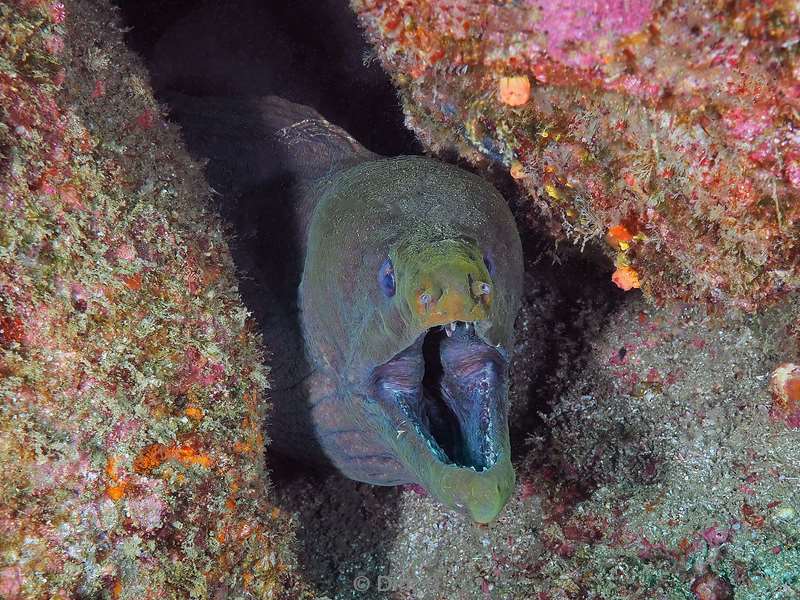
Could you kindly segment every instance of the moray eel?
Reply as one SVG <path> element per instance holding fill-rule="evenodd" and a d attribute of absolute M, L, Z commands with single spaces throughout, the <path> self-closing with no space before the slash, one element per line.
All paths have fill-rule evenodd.
<path fill-rule="evenodd" d="M 276 447 L 296 457 L 313 456 L 315 447 L 348 478 L 377 485 L 420 484 L 437 500 L 483 524 L 497 517 L 514 489 L 515 475 L 511 462 L 508 423 L 508 369 L 522 284 L 522 250 L 517 228 L 506 202 L 488 182 L 460 168 L 421 156 L 379 157 L 362 148 L 353 138 L 309 108 L 271 97 L 232 103 L 205 98 L 201 107 L 182 98 L 172 101 L 193 153 L 209 158 L 209 176 L 232 195 L 256 197 L 261 214 L 275 214 L 270 231 L 257 227 L 253 235 L 270 238 L 267 254 L 284 265 L 281 274 L 258 272 L 270 256 L 255 257 L 251 270 L 261 283 L 250 298 L 280 297 L 260 314 L 266 344 L 272 352 L 272 416 L 267 431 Z"/>

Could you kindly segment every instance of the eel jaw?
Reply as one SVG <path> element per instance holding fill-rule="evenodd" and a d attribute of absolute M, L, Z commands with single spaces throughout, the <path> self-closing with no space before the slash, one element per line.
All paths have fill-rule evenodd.
<path fill-rule="evenodd" d="M 509 457 L 507 414 L 507 357 L 503 351 L 486 343 L 478 336 L 473 323 L 453 322 L 426 330 L 407 348 L 372 372 L 370 395 L 390 422 L 391 428 L 385 428 L 383 438 L 420 484 L 443 503 L 468 513 L 476 521 L 487 522 L 495 518 L 505 503 L 513 488 L 514 476 Z"/>

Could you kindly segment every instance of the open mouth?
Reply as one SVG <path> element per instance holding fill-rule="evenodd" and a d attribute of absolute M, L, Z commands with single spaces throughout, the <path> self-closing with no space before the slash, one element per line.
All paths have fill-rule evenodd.
<path fill-rule="evenodd" d="M 507 361 L 498 350 L 481 339 L 475 331 L 474 323 L 457 321 L 428 329 L 408 348 L 373 371 L 373 392 L 380 401 L 392 403 L 399 408 L 405 422 L 398 424 L 398 435 L 408 434 L 411 428 L 424 440 L 434 457 L 443 463 L 480 471 L 491 468 L 497 461 L 501 448 L 498 434 L 502 429 L 500 421 L 505 413 L 502 409 Z"/>

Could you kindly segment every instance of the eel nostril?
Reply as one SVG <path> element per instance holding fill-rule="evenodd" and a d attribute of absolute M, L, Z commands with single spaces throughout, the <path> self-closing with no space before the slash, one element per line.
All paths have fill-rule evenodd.
<path fill-rule="evenodd" d="M 433 287 L 424 288 L 418 295 L 418 302 L 427 309 L 437 305 L 447 291 L 435 286 Z"/>

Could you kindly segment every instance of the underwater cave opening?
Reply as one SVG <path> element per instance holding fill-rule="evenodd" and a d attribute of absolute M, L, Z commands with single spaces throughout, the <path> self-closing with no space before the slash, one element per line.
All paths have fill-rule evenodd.
<path fill-rule="evenodd" d="M 406 126 L 395 88 L 372 54 L 346 1 L 320 0 L 311 8 L 296 3 L 254 0 L 115 0 L 128 26 L 127 43 L 145 59 L 158 100 L 170 109 L 169 91 L 202 96 L 260 96 L 272 94 L 312 106 L 372 150 L 385 155 L 420 154 L 421 146 Z M 511 386 L 511 448 L 515 467 L 524 461 L 530 436 L 549 434 L 542 418 L 568 382 L 561 374 L 567 364 L 578 371 L 593 330 L 587 323 L 602 322 L 620 296 L 597 261 L 564 244 L 555 253 L 552 237 L 530 218 L 530 201 L 503 169 L 479 169 L 503 193 L 516 213 L 526 256 L 526 282 L 511 370 L 503 363 L 502 375 Z M 343 581 L 344 565 L 361 563 L 368 556 L 371 565 L 388 566 L 396 537 L 402 534 L 402 496 L 396 489 L 359 484 L 279 452 L 274 437 L 267 453 L 272 498 L 281 511 L 299 515 L 298 556 L 303 572 L 322 589 L 335 589 Z M 414 382 L 433 437 L 446 455 L 445 460 L 482 471 L 495 463 L 497 448 L 489 444 L 490 413 L 474 409 L 467 439 L 464 415 L 458 416 L 446 396 L 442 347 L 450 340 L 442 327 L 427 331 L 417 350 L 425 371 Z M 259 266 L 276 281 L 281 280 L 296 251 L 280 245 L 275 233 L 290 229 L 293 221 L 259 208 L 260 189 L 243 201 L 215 185 L 217 208 L 230 227 L 231 251 L 240 276 L 240 292 L 257 321 L 263 312 L 254 274 Z M 473 347 L 473 359 L 458 363 L 476 372 L 489 365 L 491 347 Z M 283 343 L 281 332 L 264 331 L 265 345 Z M 487 398 L 462 396 L 463 404 L 476 407 Z M 273 384 L 279 358 L 272 356 Z M 468 380 L 476 385 L 486 373 Z M 290 190 L 289 180 L 278 187 Z M 272 257 L 265 266 L 262 256 Z M 480 167 L 460 164 L 475 171 Z M 458 160 L 452 153 L 445 160 Z"/>

